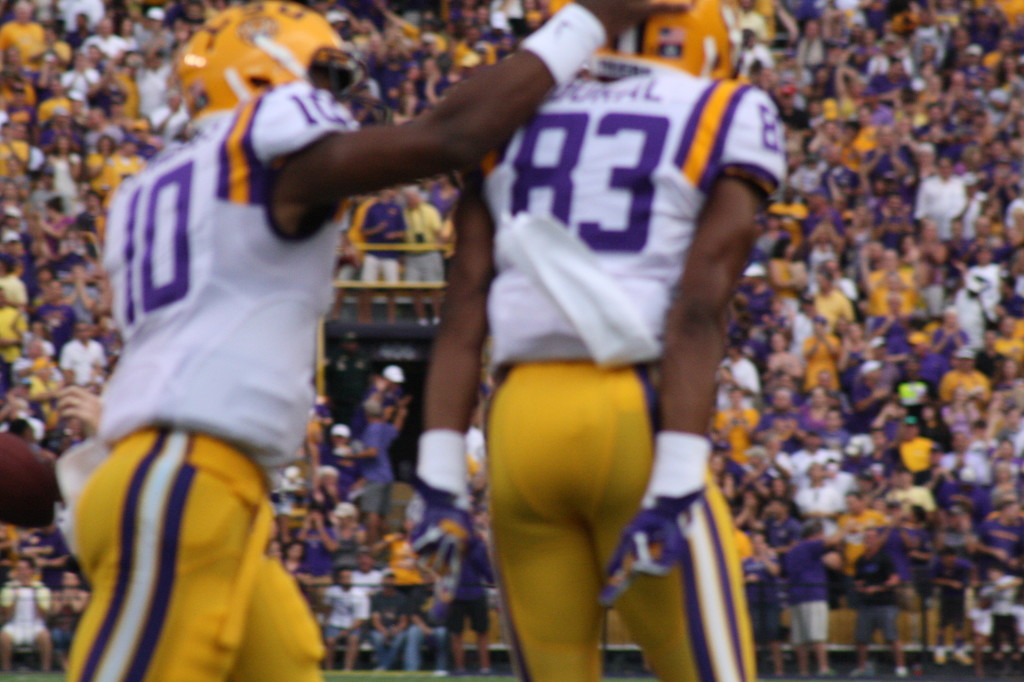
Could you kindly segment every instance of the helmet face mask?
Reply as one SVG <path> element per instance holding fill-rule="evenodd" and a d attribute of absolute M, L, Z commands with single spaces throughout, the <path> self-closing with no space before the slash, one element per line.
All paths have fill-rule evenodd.
<path fill-rule="evenodd" d="M 187 43 L 177 63 L 177 75 L 191 113 L 198 118 L 217 112 L 230 110 L 267 89 L 310 77 L 310 71 L 319 68 L 329 74 L 325 81 L 327 87 L 334 83 L 351 85 L 357 82 L 358 63 L 343 51 L 341 38 L 320 14 L 292 2 L 267 1 L 229 8 L 207 21 Z"/>
<path fill-rule="evenodd" d="M 308 70 L 308 78 L 316 87 L 330 91 L 335 98 L 342 101 L 349 92 L 366 79 L 366 70 L 363 64 L 346 52 L 330 48 L 320 48 L 314 55 Z"/>

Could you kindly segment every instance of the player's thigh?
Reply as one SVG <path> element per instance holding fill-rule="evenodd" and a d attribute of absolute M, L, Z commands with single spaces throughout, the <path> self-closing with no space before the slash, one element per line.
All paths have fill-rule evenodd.
<path fill-rule="evenodd" d="M 324 655 L 318 627 L 295 581 L 275 559 L 263 558 L 252 594 L 242 642 L 229 678 L 241 682 L 316 682 L 323 679 L 318 664 Z"/>
<path fill-rule="evenodd" d="M 77 630 L 71 658 L 70 680 L 115 679 L 152 680 L 188 679 L 199 682 L 225 679 L 236 651 L 251 590 L 253 568 L 265 549 L 270 520 L 262 477 L 257 467 L 235 450 L 205 438 L 189 438 L 186 434 L 148 431 L 125 439 L 91 480 L 78 505 L 77 516 L 90 522 L 79 526 L 78 537 L 84 571 L 94 586 L 90 603 Z"/>
<path fill-rule="evenodd" d="M 489 442 L 492 524 L 498 572 L 513 642 L 532 680 L 589 680 L 599 678 L 598 641 L 604 613 L 597 600 L 611 548 L 600 550 L 599 534 L 616 537 L 637 508 L 650 471 L 650 425 L 642 387 L 631 370 L 605 371 L 583 363 L 543 363 L 515 367 L 498 389 L 490 416 Z M 623 467 L 621 455 L 631 445 L 635 451 L 638 433 L 641 446 Z"/>
<path fill-rule="evenodd" d="M 571 524 L 553 525 L 525 520 L 512 524 L 507 521 L 492 523 L 492 534 L 496 556 L 496 572 L 499 584 L 507 635 L 513 647 L 516 665 L 525 679 L 573 682 L 599 680 L 600 668 L 597 645 L 600 634 L 602 611 L 596 598 L 602 582 L 592 543 L 585 528 Z M 498 507 L 492 507 L 496 520 L 501 514 Z M 510 547 L 522 547 L 524 551 L 506 551 Z"/>

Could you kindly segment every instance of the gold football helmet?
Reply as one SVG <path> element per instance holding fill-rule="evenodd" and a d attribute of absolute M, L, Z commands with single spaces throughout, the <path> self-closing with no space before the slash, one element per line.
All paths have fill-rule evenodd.
<path fill-rule="evenodd" d="M 734 78 L 742 39 L 737 0 L 680 0 L 679 5 L 690 8 L 682 13 L 658 15 L 653 16 L 610 41 L 610 45 L 595 55 L 595 75 L 602 77 L 619 78 L 665 68 L 679 70 L 701 77 Z M 550 0 L 550 8 L 553 13 L 567 4 L 572 0 Z"/>
<path fill-rule="evenodd" d="M 360 80 L 362 70 L 358 62 L 344 51 L 341 39 L 323 16 L 301 5 L 290 2 L 268 1 L 232 7 L 211 18 L 193 35 L 180 54 L 177 65 L 177 75 L 190 112 L 197 118 L 216 112 L 229 110 L 267 89 L 300 79 L 307 79 L 338 94 Z"/>

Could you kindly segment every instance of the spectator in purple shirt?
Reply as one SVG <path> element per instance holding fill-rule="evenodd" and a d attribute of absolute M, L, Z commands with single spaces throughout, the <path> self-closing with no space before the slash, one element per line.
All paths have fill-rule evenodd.
<path fill-rule="evenodd" d="M 971 658 L 966 649 L 963 635 L 965 620 L 966 591 L 974 576 L 974 567 L 967 559 L 958 557 L 956 548 L 946 547 L 940 551 L 938 560 L 934 562 L 931 575 L 933 584 L 939 587 L 938 599 L 939 603 L 939 619 L 936 645 L 934 653 L 935 662 L 940 665 L 946 662 L 946 651 L 947 633 L 952 632 L 950 639 L 953 645 L 954 657 L 960 664 L 967 665 L 971 664 Z"/>
<path fill-rule="evenodd" d="M 490 625 L 487 586 L 494 584 L 495 580 L 488 557 L 486 545 L 482 535 L 478 533 L 471 539 L 460 577 L 454 600 L 450 606 L 446 624 L 450 635 L 455 674 L 465 672 L 465 652 L 462 634 L 468 618 L 472 631 L 476 633 L 480 670 L 483 675 L 490 671 L 489 633 Z"/>
<path fill-rule="evenodd" d="M 22 536 L 18 549 L 19 554 L 30 557 L 34 560 L 36 567 L 40 569 L 42 581 L 50 590 L 57 590 L 61 587 L 64 573 L 67 568 L 70 558 L 70 553 L 60 531 L 54 524 L 47 527 L 33 530 Z"/>
<path fill-rule="evenodd" d="M 304 544 L 304 559 L 302 572 L 312 577 L 315 582 L 329 583 L 332 572 L 333 554 L 339 547 L 336 531 L 332 524 L 327 522 L 322 511 L 316 508 L 310 508 L 307 513 L 303 527 L 298 536 L 298 540 Z"/>
<path fill-rule="evenodd" d="M 829 669 L 827 648 L 829 616 L 828 605 L 828 578 L 825 567 L 838 571 L 841 567 L 841 558 L 831 545 L 836 539 L 824 539 L 822 522 L 816 520 L 805 522 L 801 535 L 802 539 L 783 558 L 783 567 L 788 586 L 789 601 L 791 606 L 791 639 L 796 650 L 799 674 L 806 677 L 809 673 L 809 645 L 814 652 L 819 675 L 830 675 L 834 673 Z"/>
<path fill-rule="evenodd" d="M 77 319 L 73 308 L 66 303 L 63 292 L 63 284 L 58 280 L 53 280 L 46 285 L 43 291 L 43 303 L 37 307 L 33 316 L 33 321 L 38 320 L 42 321 L 49 332 L 51 341 L 58 355 L 63 347 L 72 337 L 75 324 Z"/>
<path fill-rule="evenodd" d="M 787 552 L 794 547 L 801 537 L 801 523 L 791 516 L 791 496 L 785 498 L 781 497 L 772 497 L 765 506 L 765 516 L 764 531 L 767 542 L 770 547 L 782 554 Z"/>
<path fill-rule="evenodd" d="M 1011 572 L 1019 567 L 1020 561 L 1024 554 L 1024 521 L 1020 513 L 1020 503 L 1013 497 L 1005 497 L 997 503 L 997 514 L 995 518 L 987 519 L 978 526 L 979 548 L 984 556 L 984 561 L 979 567 L 979 577 L 983 580 L 987 578 L 987 572 L 993 566 L 999 566 L 1006 572 Z"/>
<path fill-rule="evenodd" d="M 780 620 L 782 604 L 779 586 L 781 571 L 779 559 L 775 552 L 767 543 L 763 533 L 756 531 L 750 534 L 753 552 L 751 556 L 743 560 L 743 568 L 747 599 L 750 608 L 755 642 L 758 646 L 768 645 L 774 674 L 780 677 L 783 673 Z"/>
<path fill-rule="evenodd" d="M 397 192 L 392 189 L 381 191 L 378 200 L 367 209 L 363 223 L 362 233 L 368 245 L 399 245 L 404 243 L 406 227 L 402 206 L 396 201 Z M 363 266 L 360 277 L 363 282 L 376 282 L 382 280 L 386 283 L 394 284 L 399 281 L 399 263 L 402 253 L 397 250 L 369 250 L 364 253 Z M 387 301 L 387 320 L 395 323 L 396 315 L 394 292 L 389 290 Z M 362 318 L 369 320 L 368 300 L 364 298 L 360 303 L 364 309 L 361 313 Z"/>
<path fill-rule="evenodd" d="M 880 378 L 883 367 L 881 362 L 874 360 L 870 360 L 862 364 L 860 371 L 860 376 L 854 385 L 851 397 L 852 411 L 848 418 L 847 427 L 852 433 L 866 433 L 886 403 L 892 396 L 891 392 L 887 386 L 881 384 Z"/>
<path fill-rule="evenodd" d="M 368 423 L 362 435 L 364 449 L 353 455 L 359 460 L 362 477 L 365 481 L 359 501 L 361 510 L 365 515 L 367 530 L 367 542 L 372 545 L 380 539 L 383 521 L 390 510 L 391 487 L 394 480 L 394 475 L 390 459 L 390 447 L 403 427 L 407 413 L 406 404 L 399 404 L 395 412 L 393 422 L 385 421 L 383 407 L 380 402 L 370 400 L 362 404 Z"/>

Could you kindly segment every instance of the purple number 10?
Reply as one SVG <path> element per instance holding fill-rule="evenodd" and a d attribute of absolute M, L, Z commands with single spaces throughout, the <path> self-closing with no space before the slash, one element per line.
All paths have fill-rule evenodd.
<path fill-rule="evenodd" d="M 126 268 L 126 318 L 129 325 L 135 322 L 137 304 L 141 304 L 142 312 L 147 313 L 180 300 L 187 295 L 189 286 L 189 258 L 188 221 L 189 201 L 194 164 L 190 161 L 164 175 L 151 185 L 147 184 L 139 188 L 129 201 L 129 214 L 124 252 Z M 164 260 L 154 252 L 169 247 L 172 263 L 169 281 L 157 284 L 155 273 L 154 261 Z M 144 198 L 144 222 L 141 236 L 136 229 L 139 205 Z M 141 302 L 134 291 L 135 268 L 141 268 Z M 161 195 L 173 191 L 173 202 L 162 204 L 165 211 L 159 212 Z M 141 263 L 137 262 L 137 241 L 140 237 L 142 241 Z"/>
<path fill-rule="evenodd" d="M 512 188 L 512 214 L 530 209 L 531 191 L 547 187 L 553 194 L 551 215 L 569 225 L 574 190 L 572 172 L 580 160 L 589 118 L 585 113 L 539 114 L 526 130 L 515 161 L 516 180 Z M 595 251 L 639 252 L 643 249 L 648 239 L 655 186 L 650 177 L 660 162 L 669 126 L 668 118 L 631 114 L 609 113 L 598 122 L 596 134 L 600 137 L 614 137 L 625 131 L 641 132 L 643 140 L 639 161 L 633 166 L 611 168 L 609 188 L 630 191 L 631 200 L 625 229 L 613 229 L 598 222 L 580 222 L 578 235 Z M 542 132 L 548 130 L 562 130 L 564 136 L 555 165 L 538 166 L 534 158 Z"/>

